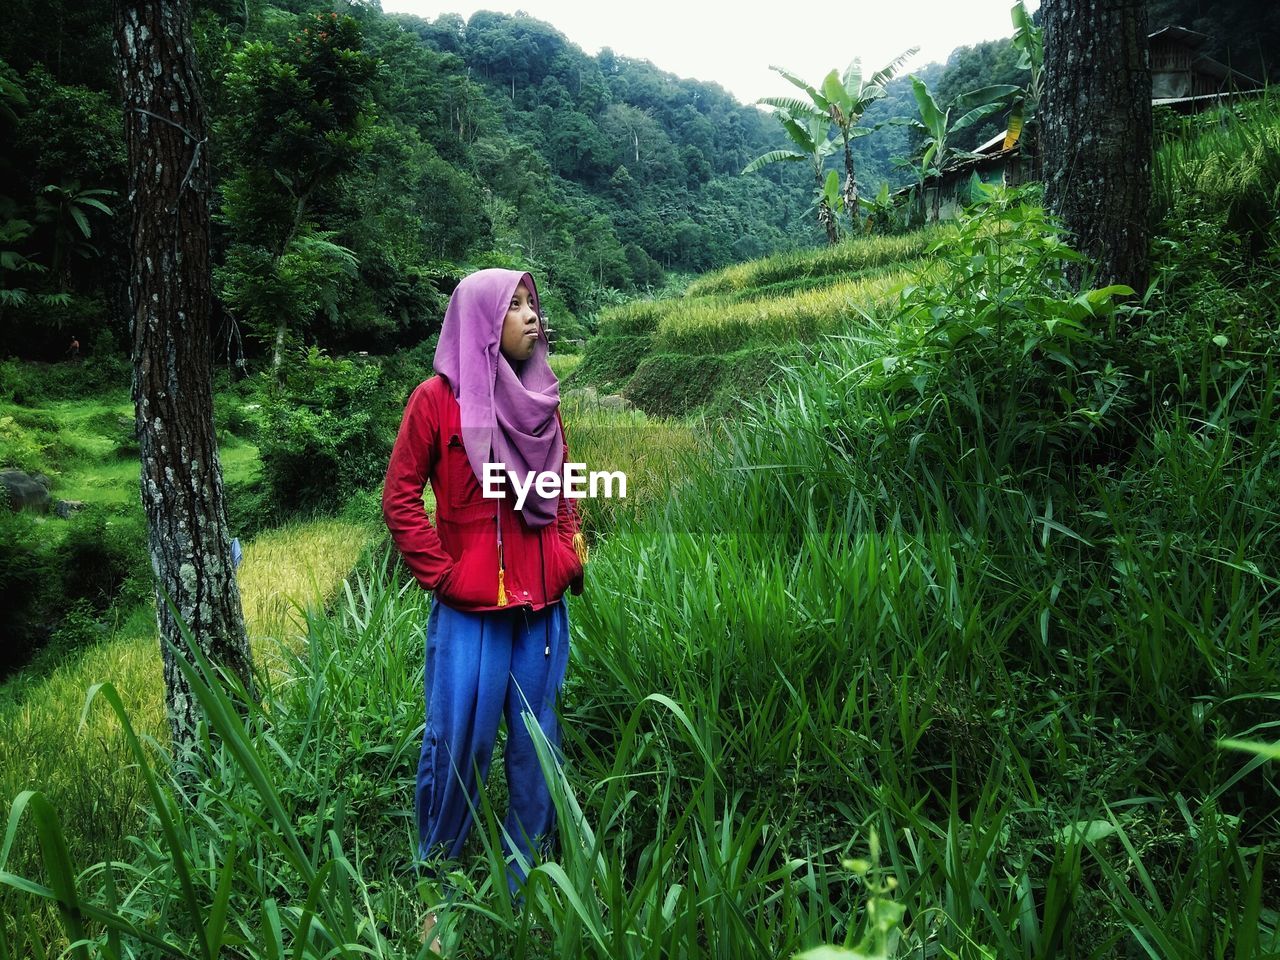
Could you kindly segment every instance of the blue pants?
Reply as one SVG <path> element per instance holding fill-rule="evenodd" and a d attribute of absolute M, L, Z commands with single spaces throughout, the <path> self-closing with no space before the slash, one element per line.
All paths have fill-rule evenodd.
<path fill-rule="evenodd" d="M 509 836 L 527 859 L 538 845 L 545 854 L 555 826 L 555 811 L 532 741 L 520 713 L 531 712 L 560 760 L 560 731 L 555 709 L 570 655 L 566 599 L 533 613 L 523 609 L 472 613 L 457 610 L 432 597 L 427 628 L 424 680 L 426 723 L 417 777 L 416 800 L 420 861 L 439 855 L 458 860 L 479 805 L 478 784 L 485 782 L 501 719 L 505 713 L 507 728 L 505 763 L 509 800 L 502 851 L 510 863 Z M 525 875 L 517 864 L 508 869 L 508 888 L 514 893 Z"/>

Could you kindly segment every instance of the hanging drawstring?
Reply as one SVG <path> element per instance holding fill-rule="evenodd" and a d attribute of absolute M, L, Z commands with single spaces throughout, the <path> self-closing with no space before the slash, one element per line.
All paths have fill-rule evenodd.
<path fill-rule="evenodd" d="M 503 545 L 501 529 L 501 501 L 499 501 L 496 511 L 497 527 L 498 569 L 498 583 L 497 602 L 499 606 L 504 606 L 508 603 L 505 589 L 505 575 L 503 555 Z"/>
<path fill-rule="evenodd" d="M 548 603 L 545 574 L 545 561 L 543 547 L 543 538 L 540 534 L 538 542 L 539 542 L 540 561 L 541 579 L 543 587 L 543 599 L 544 603 L 543 612 L 545 643 L 544 656 L 549 657 L 549 628 L 547 620 L 547 609 Z"/>

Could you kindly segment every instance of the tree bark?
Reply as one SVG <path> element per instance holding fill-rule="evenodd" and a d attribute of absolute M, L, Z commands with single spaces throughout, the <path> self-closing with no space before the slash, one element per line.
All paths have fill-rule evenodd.
<path fill-rule="evenodd" d="M 209 176 L 206 127 L 186 0 L 118 0 L 115 9 L 115 42 L 122 88 L 129 169 L 128 197 L 132 212 L 130 289 L 135 415 L 141 450 L 141 496 L 147 518 L 149 551 L 156 580 L 157 619 L 160 635 L 184 652 L 188 649 L 165 597 L 166 593 L 206 657 L 238 676 L 253 699 L 257 698 L 239 591 L 233 568 L 222 477 L 213 424 L 210 325 L 212 309 L 209 255 Z M 194 742 L 199 709 L 168 648 L 161 643 L 167 714 L 176 755 Z"/>
<path fill-rule="evenodd" d="M 851 236 L 857 236 L 859 232 L 859 198 L 855 176 L 855 165 L 848 132 L 842 131 L 844 137 L 843 141 L 844 159 L 846 177 L 843 186 L 843 198 L 850 221 Z"/>
<path fill-rule="evenodd" d="M 824 227 L 829 245 L 834 245 L 838 243 L 837 227 L 834 212 L 824 197 L 820 196 L 818 201 L 817 214 L 819 224 Z M 820 165 L 815 171 L 815 175 L 819 193 L 823 192 L 824 182 Z"/>
<path fill-rule="evenodd" d="M 1046 204 L 1072 234 L 1074 246 L 1089 258 L 1087 264 L 1071 265 L 1069 281 L 1078 285 L 1084 271 L 1092 271 L 1096 285 L 1123 283 L 1142 293 L 1147 285 L 1149 268 L 1148 214 L 1151 189 L 1152 126 L 1147 7 L 1145 0 L 1045 0 L 1043 7 L 1045 62 L 1039 145 L 1046 184 Z"/>

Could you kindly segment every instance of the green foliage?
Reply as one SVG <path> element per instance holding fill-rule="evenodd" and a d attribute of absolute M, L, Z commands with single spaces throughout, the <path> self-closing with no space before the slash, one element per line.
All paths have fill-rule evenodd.
<path fill-rule="evenodd" d="M 47 364 L 26 363 L 12 358 L 0 361 L 0 400 L 22 404 L 33 405 L 45 400 L 62 400 L 90 396 L 129 387 L 132 367 L 128 358 L 116 353 L 109 335 L 86 348 L 82 347 L 82 361 Z"/>
<path fill-rule="evenodd" d="M 890 82 L 909 58 L 919 51 L 919 47 L 912 47 L 869 76 L 863 76 L 860 58 L 854 58 L 842 75 L 833 69 L 823 80 L 820 91 L 794 75 L 777 67 L 771 67 L 807 94 L 809 103 L 779 98 L 765 98 L 759 101 L 790 113 L 803 112 L 812 109 L 827 117 L 839 132 L 842 146 L 845 176 L 842 187 L 835 171 L 828 171 L 820 192 L 827 208 L 834 211 L 840 206 L 849 214 L 851 233 L 859 234 L 860 200 L 856 177 L 852 141 L 873 133 L 876 127 L 859 127 L 863 116 L 871 106 L 885 95 L 885 85 Z"/>
<path fill-rule="evenodd" d="M 652 339 L 646 335 L 614 334 L 610 332 L 592 338 L 582 361 L 572 374 L 571 381 L 574 385 L 584 384 L 598 387 L 605 391 L 614 391 L 625 385 L 652 350 Z"/>
<path fill-rule="evenodd" d="M 38 518 L 27 512 L 12 513 L 6 504 L 0 504 L 0 536 L 7 548 L 0 552 L 0 602 L 7 612 L 7 640 L 0 661 L 0 674 L 30 659 L 37 650 L 48 647 L 47 657 L 63 656 L 79 644 L 97 639 L 102 635 L 95 625 L 100 614 L 114 603 L 131 605 L 150 590 L 150 564 L 146 549 L 145 523 L 139 510 L 89 506 L 65 520 Z"/>
<path fill-rule="evenodd" d="M 382 482 L 402 407 L 383 387 L 380 369 L 376 362 L 332 358 L 313 346 L 288 368 L 281 388 L 262 395 L 262 426 L 259 442 L 263 478 L 275 509 L 281 517 L 300 511 L 333 511 L 341 508 L 352 494 Z"/>
<path fill-rule="evenodd" d="M 717 354 L 694 355 L 662 353 L 647 355 L 638 365 L 623 391 L 624 397 L 648 414 L 656 416 L 673 417 L 683 416 L 708 400 L 714 393 L 722 375 L 727 358 Z"/>
<path fill-rule="evenodd" d="M 1243 238 L 1251 255 L 1256 257 L 1275 240 L 1275 225 L 1280 215 L 1280 99 L 1273 92 L 1255 101 L 1213 110 L 1183 124 L 1157 148 L 1153 166 L 1153 192 L 1151 213 L 1153 224 L 1167 222 L 1174 225 L 1189 220 L 1213 221 L 1221 217 L 1228 229 Z"/>
<path fill-rule="evenodd" d="M 878 432 L 885 469 L 906 475 L 923 465 L 932 470 L 956 461 L 976 445 L 988 451 L 993 469 L 1028 477 L 1077 463 L 1099 445 L 1125 442 L 1124 416 L 1136 401 L 1132 376 L 1112 359 L 1118 316 L 1114 298 L 1133 291 L 1119 287 L 1074 292 L 1063 281 L 1065 265 L 1080 258 L 1064 244 L 1061 232 L 1025 194 L 992 187 L 986 204 L 959 219 L 957 234 L 932 248 L 943 268 L 929 281 L 905 289 L 892 334 L 882 327 L 872 335 L 892 348 L 863 367 L 850 386 L 882 397 L 885 412 Z"/>
<path fill-rule="evenodd" d="M 12 415 L 0 415 L 0 468 L 15 468 L 31 473 L 47 473 L 50 469 L 47 454 L 55 439 L 54 434 L 46 429 L 32 429 L 18 423 Z"/>

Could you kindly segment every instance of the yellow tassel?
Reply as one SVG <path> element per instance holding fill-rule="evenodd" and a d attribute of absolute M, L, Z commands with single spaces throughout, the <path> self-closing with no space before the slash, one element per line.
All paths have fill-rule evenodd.
<path fill-rule="evenodd" d="M 500 566 L 498 573 L 498 593 L 497 602 L 499 606 L 505 606 L 507 602 L 504 579 L 505 579 L 505 570 Z"/>
<path fill-rule="evenodd" d="M 579 530 L 574 535 L 572 540 L 573 546 L 577 554 L 579 561 L 585 566 L 588 560 L 589 551 L 584 536 Z"/>

